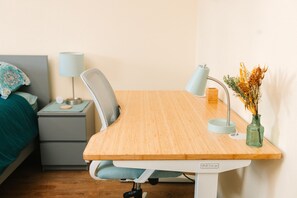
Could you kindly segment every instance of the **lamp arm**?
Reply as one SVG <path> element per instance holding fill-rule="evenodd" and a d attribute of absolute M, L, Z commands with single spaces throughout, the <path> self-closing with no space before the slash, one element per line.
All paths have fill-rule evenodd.
<path fill-rule="evenodd" d="M 230 126 L 230 98 L 228 90 L 226 86 L 220 81 L 215 78 L 208 76 L 207 79 L 214 81 L 221 85 L 224 89 L 227 97 L 227 126 Z"/>

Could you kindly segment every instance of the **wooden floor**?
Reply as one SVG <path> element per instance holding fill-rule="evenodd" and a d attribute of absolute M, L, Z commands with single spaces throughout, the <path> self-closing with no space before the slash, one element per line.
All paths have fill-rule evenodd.
<path fill-rule="evenodd" d="M 38 154 L 34 154 L 24 162 L 5 182 L 0 185 L 0 197 L 3 198 L 62 198 L 115 198 L 121 198 L 124 191 L 128 191 L 132 187 L 132 183 L 121 183 L 117 181 L 96 181 L 91 179 L 87 171 L 49 171 L 41 172 L 40 159 L 38 159 Z M 142 189 L 148 193 L 148 198 L 193 198 L 194 194 L 194 184 L 186 183 L 160 183 L 154 186 L 147 184 L 143 184 Z"/>

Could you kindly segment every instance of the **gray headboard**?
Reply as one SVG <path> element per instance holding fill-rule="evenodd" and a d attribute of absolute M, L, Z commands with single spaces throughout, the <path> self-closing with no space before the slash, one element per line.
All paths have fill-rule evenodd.
<path fill-rule="evenodd" d="M 48 66 L 48 58 L 47 56 L 39 55 L 0 55 L 0 61 L 9 63 L 15 65 L 27 74 L 31 81 L 31 85 L 27 86 L 23 86 L 20 90 L 20 91 L 24 91 L 35 95 L 38 96 L 38 105 L 39 109 L 40 109 L 50 102 L 50 97 L 49 79 Z"/>

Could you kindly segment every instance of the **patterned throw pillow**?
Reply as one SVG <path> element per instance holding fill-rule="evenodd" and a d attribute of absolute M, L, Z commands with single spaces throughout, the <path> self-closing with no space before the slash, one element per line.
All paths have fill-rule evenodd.
<path fill-rule="evenodd" d="M 26 74 L 21 70 L 15 66 L 5 62 L 0 62 L 0 92 L 1 98 L 5 99 L 14 91 L 15 91 L 23 85 L 28 85 L 30 84 L 30 80 Z"/>

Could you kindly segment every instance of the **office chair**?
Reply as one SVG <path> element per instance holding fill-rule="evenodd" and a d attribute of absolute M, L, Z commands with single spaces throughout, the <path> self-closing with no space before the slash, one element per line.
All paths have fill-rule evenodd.
<path fill-rule="evenodd" d="M 147 179 L 152 185 L 158 183 L 158 178 L 178 177 L 182 174 L 180 172 L 162 171 L 155 171 L 142 169 L 128 168 L 123 168 L 114 166 L 112 161 L 109 160 L 105 161 L 92 161 L 89 168 L 89 172 L 92 178 L 96 180 L 104 179 L 133 180 L 133 186 L 131 191 L 125 192 L 123 195 L 124 198 L 134 197 L 137 198 L 142 198 L 143 195 L 141 187 L 141 183 L 144 183 Z M 116 120 L 120 114 L 120 108 L 113 90 L 107 79 L 101 71 L 95 68 L 93 68 L 85 71 L 80 75 L 82 80 L 86 86 L 90 93 L 93 99 L 101 121 L 102 126 L 100 132 L 104 130 Z"/>

